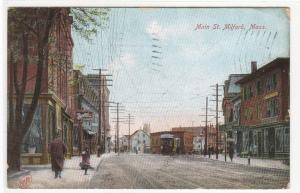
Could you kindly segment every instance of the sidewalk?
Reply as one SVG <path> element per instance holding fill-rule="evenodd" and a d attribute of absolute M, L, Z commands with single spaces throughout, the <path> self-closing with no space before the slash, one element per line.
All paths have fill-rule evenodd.
<path fill-rule="evenodd" d="M 102 160 L 108 157 L 115 155 L 114 152 L 110 154 L 104 154 L 99 158 L 95 155 L 91 155 L 90 163 L 93 168 L 88 170 L 88 175 L 84 175 L 84 170 L 80 170 L 79 164 L 81 161 L 81 156 L 75 156 L 70 159 L 66 159 L 64 164 L 64 168 L 62 172 L 62 178 L 54 179 L 54 173 L 51 169 L 51 164 L 43 165 L 25 165 L 22 169 L 30 171 L 30 175 L 32 179 L 31 186 L 30 184 L 29 188 L 83 188 L 87 187 L 91 179 L 94 175 Z M 18 182 L 22 176 L 17 178 L 11 179 L 8 180 L 8 188 L 18 188 Z"/>
<path fill-rule="evenodd" d="M 285 164 L 283 164 L 281 160 L 262 159 L 255 158 L 251 158 L 250 161 L 250 166 L 262 167 L 267 168 L 271 168 L 280 169 L 289 170 L 289 166 Z M 233 161 L 231 162 L 229 157 L 227 154 L 227 162 L 235 163 L 239 164 L 248 165 L 248 159 L 246 158 L 236 157 L 238 156 L 233 157 Z M 218 161 L 222 161 L 225 162 L 225 158 L 224 154 L 219 154 L 218 157 Z M 213 156 L 212 154 L 210 159 L 215 160 L 216 160 L 216 155 L 214 154 Z M 202 155 L 199 157 L 204 157 L 208 159 L 209 159 L 207 154 L 207 156 Z"/>

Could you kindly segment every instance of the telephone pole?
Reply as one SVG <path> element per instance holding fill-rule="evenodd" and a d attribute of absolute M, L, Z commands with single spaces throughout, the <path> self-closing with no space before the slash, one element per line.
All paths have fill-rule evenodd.
<path fill-rule="evenodd" d="M 206 102 L 205 113 L 206 111 L 205 115 L 199 115 L 201 116 L 205 116 L 205 138 L 204 151 L 204 155 L 207 155 L 208 151 L 207 147 L 208 149 L 208 122 L 211 122 L 209 121 L 208 120 L 208 116 L 215 116 L 213 115 L 208 115 L 208 97 L 206 97 Z"/>
<path fill-rule="evenodd" d="M 134 118 L 129 112 L 128 117 L 128 152 L 130 152 L 131 143 L 129 142 L 131 142 L 130 127 L 132 123 L 132 122 L 134 119 L 132 118 Z"/>
<path fill-rule="evenodd" d="M 130 112 L 128 115 L 128 152 L 130 152 Z"/>
<path fill-rule="evenodd" d="M 107 84 L 106 80 L 107 81 L 113 81 L 110 79 L 106 79 L 106 77 L 111 76 L 113 75 L 106 74 L 102 74 L 102 71 L 107 71 L 107 69 L 103 69 L 99 68 L 100 69 L 92 69 L 99 72 L 99 84 L 93 84 L 93 86 L 99 86 L 99 97 L 98 101 L 99 105 L 98 110 L 98 131 L 97 148 L 97 156 L 100 157 L 100 153 L 106 152 L 106 129 L 104 126 L 103 133 L 103 139 L 104 137 L 103 143 L 101 139 L 102 137 L 102 109 L 103 105 L 102 94 L 102 89 L 103 87 L 112 86 L 111 84 Z M 105 121 L 105 111 L 103 115 L 103 121 Z"/>
<path fill-rule="evenodd" d="M 119 143 L 119 104 L 117 101 L 117 142 L 118 156 L 120 151 L 118 150 L 120 150 Z"/>
<path fill-rule="evenodd" d="M 219 87 L 223 86 L 224 85 L 219 85 L 218 83 L 214 86 L 212 87 L 215 87 L 216 93 L 215 95 L 212 95 L 216 97 L 216 99 L 211 101 L 215 101 L 216 103 L 216 111 L 215 109 L 216 114 L 215 119 L 216 117 L 216 126 L 215 124 L 216 130 L 216 159 L 218 159 L 219 149 L 218 150 L 219 146 L 219 130 L 218 126 L 219 127 L 218 121 L 219 115 L 218 117 L 219 109 L 218 111 L 219 107 L 218 106 L 220 101 L 219 100 L 219 96 L 222 96 L 220 95 L 219 94 Z"/>
<path fill-rule="evenodd" d="M 117 114 L 116 121 L 112 121 L 115 122 L 116 122 L 116 131 L 115 135 L 116 139 L 115 144 L 115 152 L 118 152 L 118 156 L 120 152 L 119 139 L 119 131 L 120 127 L 119 129 L 120 117 L 119 115 L 120 111 L 120 103 L 118 102 L 114 103 L 116 104 L 116 111 L 115 113 Z"/>

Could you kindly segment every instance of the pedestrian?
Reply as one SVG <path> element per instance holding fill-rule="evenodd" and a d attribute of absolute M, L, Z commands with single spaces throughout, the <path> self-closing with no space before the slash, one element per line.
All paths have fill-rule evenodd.
<path fill-rule="evenodd" d="M 90 166 L 90 152 L 88 147 L 85 147 L 84 151 L 82 152 L 82 156 L 81 169 L 84 169 L 85 171 L 85 175 L 87 175 L 87 171 Z"/>
<path fill-rule="evenodd" d="M 208 150 L 209 159 L 211 156 L 211 147 L 209 145 Z"/>
<path fill-rule="evenodd" d="M 139 148 L 135 147 L 136 154 L 138 154 L 138 149 Z"/>
<path fill-rule="evenodd" d="M 100 157 L 101 153 L 101 146 L 99 145 L 97 145 L 97 157 Z"/>
<path fill-rule="evenodd" d="M 61 177 L 61 173 L 63 169 L 64 161 L 64 157 L 67 151 L 66 147 L 61 139 L 61 135 L 62 134 L 58 133 L 55 139 L 51 142 L 49 146 L 49 150 L 48 150 L 51 156 L 51 161 L 52 171 L 56 172 L 55 173 L 55 178 L 59 177 L 60 179 Z"/>
<path fill-rule="evenodd" d="M 234 152 L 234 150 L 233 145 L 230 145 L 229 148 L 229 156 L 231 160 L 232 163 Z"/>

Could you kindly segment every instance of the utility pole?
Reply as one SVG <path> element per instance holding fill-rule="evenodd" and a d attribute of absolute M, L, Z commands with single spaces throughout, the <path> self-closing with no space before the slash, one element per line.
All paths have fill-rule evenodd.
<path fill-rule="evenodd" d="M 219 85 L 218 83 L 214 86 L 212 87 L 215 87 L 216 93 L 215 95 L 212 95 L 216 97 L 216 99 L 211 101 L 215 101 L 216 103 L 216 108 L 215 110 L 216 114 L 215 119 L 216 117 L 216 126 L 215 124 L 216 130 L 216 159 L 218 159 L 219 149 L 218 150 L 219 146 L 218 148 L 219 144 L 219 130 L 218 126 L 219 127 L 218 121 L 219 115 L 218 117 L 219 110 L 218 105 L 220 101 L 219 100 L 219 96 L 222 96 L 220 95 L 219 94 L 219 87 L 224 85 Z"/>
<path fill-rule="evenodd" d="M 130 152 L 130 123 L 131 119 L 130 121 L 131 117 L 129 112 L 128 117 L 128 152 Z"/>
<path fill-rule="evenodd" d="M 94 69 L 92 70 L 97 70 L 99 73 L 99 85 L 92 85 L 95 86 L 99 86 L 99 97 L 98 101 L 99 105 L 98 110 L 98 133 L 97 146 L 97 157 L 100 157 L 100 153 L 106 152 L 106 128 L 103 129 L 103 143 L 101 139 L 102 137 L 102 109 L 103 105 L 102 94 L 102 87 L 112 86 L 111 84 L 107 84 L 106 80 L 107 81 L 112 81 L 111 79 L 109 80 L 106 79 L 107 76 L 111 76 L 113 75 L 102 74 L 102 71 L 107 71 L 107 69 L 103 69 L 99 68 L 100 69 Z M 105 117 L 103 117 L 103 122 L 105 119 Z M 105 112 L 103 115 L 105 116 Z"/>
<path fill-rule="evenodd" d="M 208 122 L 211 122 L 209 121 L 208 120 L 208 116 L 215 116 L 213 115 L 208 115 L 208 97 L 206 97 L 206 102 L 205 113 L 206 111 L 205 115 L 199 115 L 201 116 L 205 116 L 205 138 L 204 151 L 204 155 L 207 155 L 208 151 Z"/>
<path fill-rule="evenodd" d="M 131 142 L 130 144 L 131 140 L 131 133 L 130 135 L 131 131 L 130 133 L 131 126 L 130 128 L 131 124 L 135 124 L 133 123 L 134 119 L 134 115 L 133 117 L 129 112 L 128 117 L 128 123 L 127 121 L 128 125 L 128 152 L 130 152 Z"/>
<path fill-rule="evenodd" d="M 118 156 L 119 154 L 119 104 L 117 101 L 117 142 Z"/>
<path fill-rule="evenodd" d="M 216 84 L 216 159 L 218 159 L 219 150 L 218 149 L 218 141 L 219 143 L 218 137 L 219 133 L 218 135 L 218 84 Z"/>

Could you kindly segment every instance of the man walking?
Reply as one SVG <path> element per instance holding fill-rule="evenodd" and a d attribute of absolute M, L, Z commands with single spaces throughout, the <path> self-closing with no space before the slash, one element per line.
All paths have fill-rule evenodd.
<path fill-rule="evenodd" d="M 64 157 L 66 153 L 67 150 L 65 145 L 64 144 L 61 139 L 61 135 L 59 134 L 57 134 L 57 136 L 50 144 L 49 148 L 49 152 L 51 156 L 51 159 L 52 171 L 56 172 L 55 173 L 55 178 L 59 177 L 60 179 L 61 177 L 61 172 L 63 168 L 64 162 Z"/>

